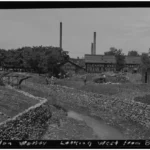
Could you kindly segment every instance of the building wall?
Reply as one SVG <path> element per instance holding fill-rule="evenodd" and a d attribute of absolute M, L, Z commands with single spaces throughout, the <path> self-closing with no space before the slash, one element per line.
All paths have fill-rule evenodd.
<path fill-rule="evenodd" d="M 116 64 L 111 64 L 107 63 L 109 64 L 104 64 L 90 63 L 86 63 L 86 71 L 90 73 L 90 72 L 93 73 L 97 73 L 105 71 L 116 71 Z M 131 72 L 135 69 L 133 68 L 138 68 L 141 66 L 138 64 L 126 64 L 123 70 L 128 70 L 126 71 Z M 140 69 L 136 70 L 139 71 L 139 70 Z"/>
<path fill-rule="evenodd" d="M 67 63 L 63 65 L 62 68 L 65 72 L 75 72 L 76 68 L 75 66 L 69 63 Z"/>
<path fill-rule="evenodd" d="M 140 71 L 139 70 L 140 65 L 138 64 L 126 64 L 123 70 L 128 70 L 126 71 L 131 72 L 135 69 L 133 68 L 137 68 L 138 70 L 136 71 Z"/>
<path fill-rule="evenodd" d="M 87 72 L 92 72 L 94 73 L 104 71 L 115 71 L 116 69 L 116 60 L 115 56 L 111 56 L 99 55 L 93 55 L 85 54 L 85 60 Z M 125 58 L 125 62 L 126 64 L 124 69 L 121 70 L 126 70 L 130 72 L 133 72 L 134 68 L 139 68 L 139 67 L 141 63 L 141 58 L 136 56 L 126 56 Z M 100 65 L 105 65 L 101 67 L 100 66 Z M 112 63 L 113 65 L 111 68 Z M 97 66 L 98 64 L 99 66 L 99 67 Z M 89 65 L 90 63 L 90 67 Z"/>
<path fill-rule="evenodd" d="M 115 71 L 116 69 L 116 65 L 114 64 L 96 64 L 92 63 L 94 64 L 90 63 L 87 63 L 86 66 L 86 71 L 90 73 L 99 73 L 105 71 Z"/>

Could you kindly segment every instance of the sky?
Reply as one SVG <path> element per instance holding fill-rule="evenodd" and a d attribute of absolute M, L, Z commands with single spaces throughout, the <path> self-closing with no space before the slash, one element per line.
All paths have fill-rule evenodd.
<path fill-rule="evenodd" d="M 0 48 L 9 49 L 14 48 L 18 48 L 24 46 L 54 46 L 59 47 L 59 26 L 61 21 L 63 24 L 63 29 L 62 46 L 63 50 L 68 51 L 70 56 L 74 58 L 78 57 L 82 57 L 86 54 L 91 54 L 91 44 L 93 41 L 93 32 L 96 32 L 96 54 L 104 54 L 105 51 L 109 51 L 110 47 L 114 47 L 118 49 L 122 49 L 124 54 L 126 54 L 131 50 L 137 50 L 140 54 L 143 52 L 148 52 L 150 45 L 150 8 L 82 8 L 78 9 L 74 8 L 75 9 L 32 9 L 4 10 L 0 9 Z"/>

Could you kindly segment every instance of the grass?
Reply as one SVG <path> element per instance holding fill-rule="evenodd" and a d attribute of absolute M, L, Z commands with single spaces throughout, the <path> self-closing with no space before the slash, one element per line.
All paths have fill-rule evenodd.
<path fill-rule="evenodd" d="M 40 80 L 38 80 L 38 75 L 37 77 L 29 79 L 26 83 L 27 84 L 23 84 L 22 89 L 36 96 L 44 97 L 49 99 L 49 103 L 54 103 L 59 107 L 59 105 L 64 108 L 73 110 L 81 112 L 83 111 L 87 113 L 92 112 L 92 115 L 95 116 L 102 117 L 102 119 L 107 120 L 112 120 L 112 116 L 116 118 L 114 120 L 118 123 L 115 127 L 119 127 L 124 130 L 123 131 L 129 135 L 129 137 L 136 137 L 136 139 L 143 139 L 142 137 L 143 135 L 144 137 L 147 132 L 143 126 L 142 127 L 136 122 L 137 123 L 132 122 L 129 120 L 124 121 L 122 118 L 117 118 L 116 114 L 111 113 L 104 110 L 100 110 L 97 102 L 93 102 L 88 104 L 87 100 L 86 102 L 78 99 L 78 98 L 73 99 L 75 100 L 65 99 L 67 98 L 61 100 L 60 96 L 55 95 L 54 97 L 49 96 L 49 92 L 50 90 L 47 85 L 41 83 L 44 83 L 44 79 L 40 77 Z M 125 98 L 129 98 L 137 95 L 133 93 L 138 93 L 139 95 L 144 92 L 149 92 L 150 87 L 149 85 L 141 84 L 129 83 L 117 85 L 94 84 L 90 82 L 93 78 L 91 75 L 88 81 L 87 85 L 84 85 L 83 80 L 79 77 L 75 77 L 68 79 L 61 80 L 57 80 L 56 83 L 57 84 L 65 86 L 77 88 L 77 89 L 89 92 L 92 92 L 107 95 L 113 95 L 118 96 L 123 100 L 125 100 Z M 35 82 L 35 80 L 41 81 L 39 83 Z M 144 102 L 143 98 L 141 98 L 141 102 Z M 59 102 L 58 105 L 57 105 L 57 101 L 60 101 Z M 75 93 L 75 96 L 77 96 L 77 93 Z M 147 137 L 149 138 L 149 134 Z M 150 96 L 146 97 L 149 98 Z M 109 97 L 108 100 L 109 102 Z"/>
<path fill-rule="evenodd" d="M 150 90 L 150 85 L 144 84 L 138 83 L 140 84 L 135 84 L 134 82 L 130 82 L 118 85 L 112 84 L 93 84 L 91 81 L 96 77 L 100 75 L 98 74 L 93 75 L 91 74 L 87 74 L 87 80 L 88 80 L 86 85 L 84 85 L 83 78 L 82 80 L 81 76 L 74 76 L 68 79 L 57 79 L 55 83 L 59 85 L 71 87 L 88 92 L 92 92 L 96 93 L 110 96 L 113 95 L 118 95 L 121 97 L 122 94 L 122 98 L 126 97 L 130 97 L 130 95 L 134 95 L 131 93 L 138 93 L 149 92 Z M 32 75 L 32 78 L 31 78 L 26 81 L 26 84 L 24 83 L 23 82 L 22 89 L 36 96 L 49 98 L 49 90 L 45 84 L 45 80 L 43 77 L 36 74 L 29 74 Z M 130 81 L 135 76 L 135 81 L 140 81 L 140 74 L 130 74 L 128 73 L 127 75 Z M 146 101 L 143 101 L 143 103 L 146 103 Z M 142 103 L 142 98 L 141 101 Z"/>
<path fill-rule="evenodd" d="M 12 89 L 9 89 L 5 87 L 0 87 L 0 112 L 4 113 L 5 114 L 10 117 L 12 117 L 23 111 L 31 106 L 32 106 L 39 102 L 38 100 L 34 99 L 24 95 L 23 94 L 16 91 Z"/>
<path fill-rule="evenodd" d="M 87 82 L 87 83 L 88 84 L 84 85 L 83 81 L 79 81 L 65 80 L 60 80 L 56 81 L 56 84 L 63 86 L 66 86 L 75 88 L 81 90 L 89 92 L 92 92 L 100 94 L 109 95 L 115 95 L 119 93 L 117 92 L 126 91 L 133 90 L 142 89 L 139 84 L 138 86 L 137 86 L 131 83 L 116 85 L 118 84 L 95 84 L 91 82 Z M 147 89 L 149 88 L 144 88 L 143 90 L 145 89 L 146 92 L 146 89 L 149 90 Z"/>
<path fill-rule="evenodd" d="M 149 86 L 145 86 L 145 84 L 135 84 L 136 82 L 140 83 L 141 75 L 139 74 L 135 74 L 127 73 L 127 75 L 126 75 L 129 79 L 130 82 L 119 85 L 111 85 L 97 84 L 93 84 L 92 80 L 100 76 L 99 74 L 87 74 L 87 86 L 86 84 L 85 86 L 83 81 L 82 76 L 74 76 L 68 79 L 65 79 L 61 80 L 59 78 L 56 82 L 56 84 L 64 86 L 72 87 L 75 88 L 89 92 L 92 92 L 107 95 L 114 95 L 119 93 L 117 92 L 130 90 L 141 91 L 145 91 L 143 92 L 149 91 L 150 87 Z M 45 84 L 46 83 L 44 78 L 43 77 L 36 74 L 29 74 L 27 75 L 32 75 L 32 78 L 27 80 L 26 82 L 31 82 L 29 83 L 37 84 L 40 86 Z M 110 76 L 111 72 L 106 72 L 107 77 L 107 81 L 114 81 L 115 83 L 115 77 L 112 77 Z M 43 91 L 40 87 L 35 90 L 38 91 L 37 96 L 41 96 L 45 95 L 45 92 L 41 92 Z M 36 93 L 32 88 L 32 93 Z M 22 88 L 24 86 L 24 89 L 27 89 L 23 84 Z"/>
<path fill-rule="evenodd" d="M 107 95 L 114 95 L 119 93 L 117 92 L 125 91 L 129 91 L 129 90 L 133 91 L 144 92 L 149 92 L 150 90 L 150 85 L 144 84 L 141 83 L 141 74 L 136 73 L 138 74 L 127 73 L 126 76 L 127 77 L 129 81 L 128 82 L 117 85 L 109 84 L 108 85 L 102 84 L 94 84 L 92 81 L 100 76 L 100 74 L 87 74 L 87 85 L 84 85 L 83 79 L 82 79 L 79 77 L 73 77 L 69 79 L 62 80 L 58 80 L 57 79 L 56 84 L 64 86 L 72 87 L 75 88 L 89 92 L 89 91 L 92 92 Z M 116 81 L 115 77 L 112 77 L 110 76 L 111 72 L 106 72 L 106 81 L 111 82 L 116 82 Z"/>
<path fill-rule="evenodd" d="M 1 114 L 0 117 L 0 122 L 2 122 L 8 119 L 7 117 Z"/>
<path fill-rule="evenodd" d="M 132 97 L 133 95 L 137 96 L 140 95 L 136 93 L 148 92 L 150 88 L 150 86 L 145 86 L 145 84 L 136 84 L 130 83 L 117 85 L 113 84 L 94 84 L 90 82 L 89 81 L 85 86 L 82 80 L 83 79 L 78 78 L 78 81 L 73 81 L 73 77 L 69 79 L 57 80 L 55 83 L 59 85 L 71 87 L 78 89 L 83 91 L 96 93 L 105 95 L 109 96 L 116 95 L 114 96 L 119 96 L 121 99 L 128 98 Z M 48 99 L 50 98 L 49 94 L 50 90 L 45 83 L 44 85 L 44 79 L 39 76 L 40 82 L 40 83 L 35 82 L 35 80 L 39 80 L 37 76 L 36 79 L 32 78 L 27 81 L 25 85 L 23 82 L 22 89 L 23 90 L 32 94 L 36 96 L 48 98 Z M 54 100 L 53 100 L 54 103 L 56 101 Z M 52 99 L 50 100 L 52 101 Z"/>
<path fill-rule="evenodd" d="M 141 81 L 142 75 L 139 73 L 135 74 L 127 73 L 126 76 L 128 78 L 131 83 L 141 83 Z"/>

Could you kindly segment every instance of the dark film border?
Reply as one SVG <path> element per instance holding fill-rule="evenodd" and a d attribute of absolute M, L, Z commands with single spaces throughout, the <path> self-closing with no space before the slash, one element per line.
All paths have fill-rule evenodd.
<path fill-rule="evenodd" d="M 63 8 L 122 8 L 135 7 L 133 8 L 142 7 L 150 7 L 150 2 L 146 1 L 4 1 L 2 2 L 1 0 L 0 5 L 0 9 L 33 9 L 38 8 L 36 9 L 49 8 L 58 8 L 56 9 Z"/>
<path fill-rule="evenodd" d="M 41 148 L 46 149 L 51 148 L 55 149 L 55 148 L 59 149 L 66 148 L 80 148 L 84 149 L 84 148 L 88 149 L 89 148 L 93 148 L 97 149 L 101 148 L 105 149 L 106 148 L 119 148 L 117 149 L 124 148 L 126 149 L 131 148 L 146 148 L 146 149 L 150 148 L 150 140 L 50 140 L 26 140 L 28 141 L 16 140 L 11 141 L 9 140 L 4 140 L 0 141 L 0 148 L 18 148 L 16 149 L 25 148 L 32 148 L 36 149 Z"/>
<path fill-rule="evenodd" d="M 41 140 L 43 141 L 37 140 L 29 140 L 25 141 L 19 140 L 15 141 L 14 139 L 13 141 L 7 140 L 1 140 L 0 143 L 0 148 L 28 148 L 37 148 L 46 148 L 44 149 L 53 148 L 87 148 L 98 148 L 96 149 L 103 148 L 107 148 L 105 149 L 112 148 L 119 148 L 117 149 L 123 148 L 127 148 L 125 149 L 132 148 L 146 148 L 146 149 L 150 148 L 150 140 L 50 140 Z M 69 1 L 64 2 L 60 1 L 56 2 L 56 1 L 51 2 L 43 1 L 39 2 L 38 0 L 37 2 L 31 1 L 30 2 L 20 1 L 21 2 L 16 1 L 12 2 L 13 1 L 8 2 L 4 1 L 6 2 L 0 2 L 0 9 L 33 9 L 54 8 L 103 8 L 125 8 L 132 7 L 136 8 L 141 7 L 150 7 L 150 2 L 143 1 L 141 2 L 137 2 L 133 1 L 127 2 L 122 1 L 118 2 L 119 1 L 115 2 L 109 1 L 111 2 L 102 1 L 104 2 L 90 1 L 87 2 L 83 1 L 77 2 L 71 1 L 67 2 Z"/>

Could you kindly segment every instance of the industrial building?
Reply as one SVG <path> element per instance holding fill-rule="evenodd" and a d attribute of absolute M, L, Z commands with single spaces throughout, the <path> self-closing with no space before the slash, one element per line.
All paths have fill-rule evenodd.
<path fill-rule="evenodd" d="M 91 54 L 85 54 L 85 55 L 84 59 L 70 59 L 70 61 L 66 62 L 63 64 L 61 64 L 61 67 L 67 71 L 71 71 L 76 72 L 81 69 L 81 70 L 85 68 L 86 71 L 90 73 L 97 73 L 105 71 L 116 71 L 116 60 L 115 56 L 97 55 L 96 52 L 96 32 L 93 32 L 93 42 L 91 44 Z M 125 65 L 124 70 L 129 71 L 133 71 L 134 69 L 138 70 L 140 68 L 141 62 L 141 57 L 139 56 L 125 56 Z M 62 22 L 60 22 L 60 48 L 62 48 Z"/>
<path fill-rule="evenodd" d="M 115 56 L 98 55 L 89 54 L 85 54 L 85 61 L 86 71 L 90 73 L 97 73 L 105 71 L 116 71 L 116 60 Z M 127 72 L 131 72 L 135 69 L 137 69 L 137 71 L 140 67 L 141 61 L 141 57 L 139 56 L 125 56 L 125 65 L 124 70 L 129 71 Z"/>
<path fill-rule="evenodd" d="M 85 58 L 86 71 L 90 73 L 98 73 L 104 71 L 115 71 L 116 67 L 116 61 L 115 56 L 111 56 L 99 55 L 93 55 L 87 54 L 86 53 Z"/>
<path fill-rule="evenodd" d="M 91 54 L 85 54 L 85 67 L 87 72 L 92 73 L 97 73 L 105 71 L 116 71 L 116 60 L 115 56 L 111 55 L 113 56 L 103 55 L 97 55 L 96 52 L 96 32 L 94 32 L 93 38 L 93 42 L 91 44 Z M 136 70 L 138 71 L 140 67 L 141 63 L 141 57 L 139 56 L 125 56 L 125 66 L 123 70 L 125 70 L 129 72 L 134 71 L 132 70 Z"/>
<path fill-rule="evenodd" d="M 82 66 L 76 63 L 74 63 L 71 59 L 65 62 L 60 64 L 59 67 L 63 69 L 65 72 L 72 73 L 84 73 L 85 72 L 85 68 Z"/>

